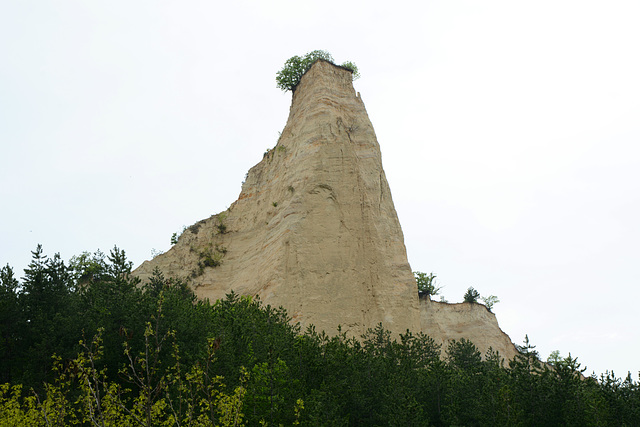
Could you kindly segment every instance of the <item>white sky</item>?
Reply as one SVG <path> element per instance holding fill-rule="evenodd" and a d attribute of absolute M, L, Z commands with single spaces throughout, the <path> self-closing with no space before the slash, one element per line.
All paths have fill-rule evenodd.
<path fill-rule="evenodd" d="M 494 309 L 503 330 L 518 344 L 527 333 L 545 359 L 552 350 L 578 357 L 589 373 L 613 369 L 619 377 L 640 371 L 640 286 L 640 4 L 636 1 L 370 1 L 97 1 L 25 1 L 0 2 L 0 265 L 10 264 L 21 274 L 38 242 L 50 256 L 59 251 L 65 260 L 84 251 L 108 250 L 117 244 L 136 265 L 151 257 L 151 249 L 168 250 L 172 233 L 228 207 L 237 198 L 244 175 L 276 141 L 287 119 L 291 95 L 275 88 L 275 75 L 288 57 L 317 49 L 330 50 L 337 62 L 353 60 L 363 76 L 356 82 L 379 138 L 385 170 L 403 229 L 412 270 L 436 273 L 448 301 L 459 302 L 468 286 L 473 286 L 483 295 L 497 295 L 501 301 Z"/>

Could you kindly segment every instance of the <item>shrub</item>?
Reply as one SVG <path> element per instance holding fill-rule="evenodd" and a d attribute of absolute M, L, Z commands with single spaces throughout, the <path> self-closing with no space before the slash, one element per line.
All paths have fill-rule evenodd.
<path fill-rule="evenodd" d="M 491 312 L 493 307 L 496 303 L 500 302 L 496 295 L 491 295 L 488 297 L 482 297 L 481 299 L 483 300 L 484 304 L 489 310 Z"/>
<path fill-rule="evenodd" d="M 182 231 L 178 233 L 179 232 L 173 233 L 173 235 L 171 237 L 171 244 L 172 246 L 176 244 L 177 244 L 178 241 L 180 237 L 187 229 L 186 225 L 185 227 L 184 225 Z"/>
<path fill-rule="evenodd" d="M 416 281 L 418 289 L 420 295 L 427 295 L 429 296 L 438 294 L 442 287 L 436 286 L 435 280 L 436 276 L 435 274 L 431 273 L 427 275 L 426 273 L 415 271 L 414 274 Z"/>
<path fill-rule="evenodd" d="M 342 62 L 341 66 L 348 69 L 352 71 L 352 76 L 353 80 L 358 80 L 356 79 L 360 78 L 360 74 L 358 68 L 354 63 L 350 61 L 347 61 L 343 63 Z"/>
<path fill-rule="evenodd" d="M 479 292 L 472 287 L 469 287 L 467 291 L 464 296 L 464 302 L 477 303 L 477 301 L 480 296 Z"/>
<path fill-rule="evenodd" d="M 220 213 L 217 217 L 218 223 L 216 226 L 217 229 L 220 234 L 225 234 L 227 231 L 227 226 L 224 222 L 226 219 L 226 214 L 224 213 Z"/>
<path fill-rule="evenodd" d="M 315 50 L 308 53 L 302 57 L 298 56 L 294 56 L 288 59 L 281 70 L 277 72 L 276 77 L 277 87 L 285 91 L 294 91 L 301 78 L 309 69 L 316 60 L 322 59 L 334 64 L 333 58 L 329 52 L 321 50 Z M 340 66 L 349 69 L 352 73 L 353 79 L 358 79 L 360 75 L 357 67 L 353 62 L 347 61 Z"/>

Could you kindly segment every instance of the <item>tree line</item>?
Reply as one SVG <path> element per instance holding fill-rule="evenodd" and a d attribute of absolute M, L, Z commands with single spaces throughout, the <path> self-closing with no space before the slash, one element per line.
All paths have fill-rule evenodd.
<path fill-rule="evenodd" d="M 118 247 L 108 253 L 84 253 L 65 263 L 58 254 L 48 258 L 39 245 L 20 281 L 8 264 L 0 270 L 0 425 L 134 425 L 149 426 L 270 425 L 367 426 L 524 425 L 640 425 L 640 386 L 630 375 L 619 379 L 611 371 L 599 377 L 585 377 L 577 358 L 556 356 L 544 364 L 527 338 L 513 361 L 507 361 L 491 349 L 483 356 L 469 340 L 452 341 L 444 350 L 425 334 L 407 332 L 396 339 L 379 324 L 357 340 L 341 332 L 331 337 L 310 327 L 303 332 L 281 308 L 270 307 L 253 298 L 232 294 L 216 302 L 198 300 L 186 282 L 164 277 L 158 270 L 146 285 L 130 275 L 132 264 Z"/>

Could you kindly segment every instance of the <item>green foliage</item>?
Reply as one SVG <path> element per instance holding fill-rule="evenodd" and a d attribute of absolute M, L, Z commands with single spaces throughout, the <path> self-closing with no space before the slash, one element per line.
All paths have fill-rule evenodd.
<path fill-rule="evenodd" d="M 302 76 L 307 72 L 314 62 L 320 59 L 325 60 L 334 64 L 333 58 L 329 52 L 321 50 L 315 50 L 308 53 L 302 57 L 298 56 L 294 56 L 288 59 L 281 70 L 277 72 L 276 77 L 277 87 L 284 91 L 294 91 L 299 83 Z M 353 63 L 348 61 L 342 64 L 342 66 L 352 71 L 353 80 L 360 77 L 357 66 Z"/>
<path fill-rule="evenodd" d="M 436 285 L 435 278 L 436 280 L 436 275 L 432 273 L 428 274 L 418 271 L 413 272 L 417 285 L 419 294 L 428 296 L 437 295 L 442 288 L 442 287 Z"/>
<path fill-rule="evenodd" d="M 217 215 L 217 223 L 216 227 L 219 233 L 224 235 L 227 231 L 227 226 L 225 223 L 226 218 L 226 214 L 225 213 L 221 213 Z"/>
<path fill-rule="evenodd" d="M 20 305 L 19 296 L 19 283 L 15 276 L 12 268 L 8 264 L 0 270 L 0 356 L 4 356 L 0 365 L 0 384 L 10 380 L 15 360 L 14 356 L 18 350 L 20 345 L 20 340 L 23 336 L 26 325 Z"/>
<path fill-rule="evenodd" d="M 500 302 L 496 295 L 489 295 L 491 296 L 481 298 L 484 303 L 484 305 L 490 310 L 488 311 L 492 311 L 492 309 L 495 304 Z"/>
<path fill-rule="evenodd" d="M 177 232 L 172 234 L 171 239 L 171 245 L 173 245 L 177 244 L 178 241 L 181 236 L 187 229 L 187 228 L 185 225 L 180 233 Z"/>
<path fill-rule="evenodd" d="M 0 425 L 139 425 L 143 426 L 286 425 L 640 425 L 640 385 L 629 376 L 623 379 L 608 372 L 599 378 L 583 378 L 584 369 L 575 357 L 553 353 L 545 365 L 527 338 L 507 367 L 500 355 L 489 348 L 483 359 L 473 343 L 465 339 L 448 342 L 443 360 L 440 346 L 426 335 L 408 332 L 395 337 L 380 324 L 357 339 L 341 332 L 331 337 L 310 327 L 303 333 L 283 309 L 262 305 L 258 299 L 231 294 L 213 304 L 198 300 L 185 282 L 166 277 L 157 269 L 145 285 L 131 278 L 131 264 L 117 247 L 107 256 L 99 252 L 74 257 L 67 267 L 58 256 L 47 258 L 39 246 L 20 284 L 9 266 L 0 269 L 0 302 L 14 317 L 2 317 L 1 345 Z M 47 338 L 59 330 L 69 335 Z"/>
<path fill-rule="evenodd" d="M 207 220 L 201 220 L 187 228 L 187 230 L 191 232 L 193 234 L 198 234 L 199 230 L 201 227 L 206 221 Z"/>
<path fill-rule="evenodd" d="M 483 379 L 477 374 L 483 370 L 481 355 L 473 343 L 463 338 L 459 341 L 450 342 L 446 352 L 449 367 L 453 371 L 449 379 L 450 391 L 449 395 L 450 399 L 444 414 L 449 424 L 458 425 L 475 425 L 479 424 L 482 412 L 481 397 Z"/>
<path fill-rule="evenodd" d="M 469 287 L 464 296 L 464 302 L 475 303 L 477 303 L 477 301 L 480 296 L 479 292 L 472 287 Z"/>
<path fill-rule="evenodd" d="M 550 365 L 550 366 L 554 366 L 560 363 L 562 359 L 560 355 L 560 354 L 559 350 L 556 350 L 552 351 L 548 358 L 546 363 Z"/>
<path fill-rule="evenodd" d="M 348 69 L 352 71 L 352 76 L 353 80 L 356 80 L 361 77 L 358 68 L 354 63 L 350 61 L 347 61 L 343 63 L 342 62 L 341 66 Z"/>
<path fill-rule="evenodd" d="M 214 268 L 222 265 L 223 259 L 227 252 L 226 248 L 217 244 L 213 247 L 207 247 L 199 252 L 198 268 L 197 273 L 193 276 L 198 276 L 203 274 L 205 268 L 209 267 Z"/>
<path fill-rule="evenodd" d="M 107 274 L 107 262 L 106 255 L 99 250 L 94 253 L 84 252 L 77 256 L 73 256 L 69 262 L 69 266 L 71 271 L 72 277 L 75 282 L 75 286 L 79 287 L 83 287 L 100 281 L 106 279 Z"/>
<path fill-rule="evenodd" d="M 219 251 L 210 248 L 205 250 L 200 253 L 200 259 L 201 259 L 200 263 L 201 268 L 208 267 L 216 267 L 222 264 L 222 258 L 223 254 Z"/>
<path fill-rule="evenodd" d="M 328 52 L 320 50 L 315 50 L 302 57 L 298 56 L 294 56 L 288 59 L 285 63 L 282 70 L 278 71 L 276 77 L 277 87 L 283 90 L 283 91 L 294 90 L 303 74 L 309 69 L 313 62 L 319 59 L 323 59 L 333 63 L 333 58 Z"/>

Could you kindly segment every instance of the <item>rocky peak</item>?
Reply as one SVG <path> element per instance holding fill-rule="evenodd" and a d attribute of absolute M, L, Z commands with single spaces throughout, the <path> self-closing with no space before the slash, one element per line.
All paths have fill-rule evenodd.
<path fill-rule="evenodd" d="M 424 332 L 443 344 L 460 337 L 482 339 L 481 350 L 491 345 L 502 352 L 514 354 L 515 348 L 498 327 L 494 317 L 472 307 L 466 311 L 433 303 L 419 302 L 416 283 L 407 259 L 403 235 L 382 166 L 379 144 L 361 98 L 353 89 L 351 71 L 319 59 L 302 77 L 294 92 L 287 123 L 275 147 L 265 153 L 262 161 L 249 170 L 240 195 L 227 211 L 198 222 L 185 231 L 171 250 L 141 265 L 134 273 L 145 280 L 156 266 L 167 275 L 188 279 L 198 296 L 213 301 L 223 297 L 232 290 L 242 295 L 258 296 L 265 304 L 283 307 L 304 328 L 312 324 L 331 335 L 340 327 L 350 335 L 358 336 L 379 323 L 396 335 L 407 330 Z"/>
<path fill-rule="evenodd" d="M 265 154 L 261 162 L 249 170 L 239 198 L 227 211 L 200 222 L 189 228 L 170 251 L 140 265 L 135 273 L 144 280 L 158 266 L 165 274 L 189 279 L 199 297 L 216 300 L 232 290 L 241 294 L 259 296 L 264 303 L 286 308 L 291 316 L 305 327 L 312 323 L 319 330 L 335 333 L 339 324 L 350 334 L 358 335 L 378 323 L 397 333 L 407 329 L 418 330 L 420 322 L 416 286 L 406 255 L 402 232 L 383 170 L 378 142 L 362 101 L 353 88 L 351 71 L 319 59 L 305 74 L 294 91 L 288 121 L 276 146 Z"/>

